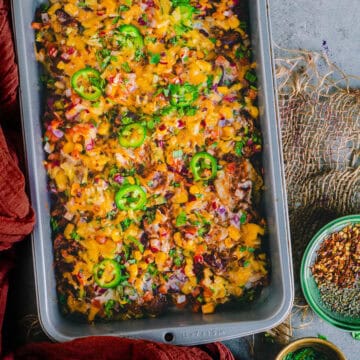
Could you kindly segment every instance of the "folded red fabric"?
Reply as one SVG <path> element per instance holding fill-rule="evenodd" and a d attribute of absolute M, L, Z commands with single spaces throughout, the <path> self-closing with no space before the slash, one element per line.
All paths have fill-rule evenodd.
<path fill-rule="evenodd" d="M 15 359 L 48 360 L 66 360 L 70 359 L 75 360 L 81 359 L 94 360 L 146 360 L 213 360 L 235 360 L 230 351 L 222 343 L 216 343 L 200 346 L 202 347 L 182 347 L 147 341 L 124 338 L 110 337 L 88 337 L 61 344 L 41 343 L 30 344 L 17 351 L 15 355 Z"/>
<path fill-rule="evenodd" d="M 113 337 L 88 337 L 61 344 L 43 343 L 30 344 L 19 350 L 14 354 L 7 355 L 4 359 L 46 359 L 57 360 L 80 359 L 95 360 L 108 359 L 135 360 L 146 359 L 166 360 L 170 359 L 179 360 L 208 360 L 212 359 L 225 360 L 233 360 L 234 358 L 230 351 L 220 343 L 209 344 L 197 347 L 180 347 L 147 341 Z M 14 266 L 12 246 L 31 232 L 35 219 L 34 215 L 25 192 L 25 179 L 18 166 L 17 159 L 14 151 L 8 145 L 0 127 L 0 339 L 5 310 L 8 287 L 7 273 Z M 2 60 L 0 70 L 0 123 L 4 124 L 10 121 L 14 121 L 14 117 L 17 112 L 17 97 L 18 77 L 11 32 L 9 21 L 9 5 L 8 0 L 0 0 L 0 56 Z M 1 342 L 0 344 L 0 358 L 1 356 Z"/>
<path fill-rule="evenodd" d="M 15 242 L 19 241 L 32 231 L 35 219 L 34 213 L 30 206 L 28 199 L 25 192 L 25 180 L 23 175 L 18 166 L 17 158 L 13 150 L 9 148 L 4 136 L 2 129 L 0 127 L 0 253 L 0 339 L 2 334 L 2 328 L 6 305 L 6 301 L 8 289 L 8 280 L 7 275 L 14 263 L 12 257 L 13 254 L 9 250 Z M 18 113 L 17 108 L 17 97 L 18 77 L 9 18 L 9 6 L 8 1 L 0 0 L 0 58 L 2 59 L 0 70 L 0 123 L 4 126 L 6 122 L 15 121 L 14 116 Z M 1 342 L 0 344 L 0 355 L 1 353 Z"/>

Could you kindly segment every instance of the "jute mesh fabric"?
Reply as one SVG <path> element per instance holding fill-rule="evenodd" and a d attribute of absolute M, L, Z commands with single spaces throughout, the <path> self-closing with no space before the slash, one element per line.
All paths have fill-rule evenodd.
<path fill-rule="evenodd" d="M 276 73 L 278 88 L 278 97 L 288 201 L 295 275 L 298 276 L 301 256 L 307 244 L 316 231 L 331 220 L 342 215 L 360 213 L 360 91 L 349 87 L 350 78 L 346 76 L 321 53 L 299 52 L 285 52 L 283 59 L 276 59 Z"/>

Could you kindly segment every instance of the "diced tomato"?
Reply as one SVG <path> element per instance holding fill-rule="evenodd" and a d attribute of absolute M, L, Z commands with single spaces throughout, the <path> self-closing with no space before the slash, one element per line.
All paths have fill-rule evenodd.
<path fill-rule="evenodd" d="M 48 52 L 49 56 L 54 58 L 56 57 L 58 53 L 58 49 L 54 46 L 51 46 L 48 50 Z"/>
<path fill-rule="evenodd" d="M 195 263 L 199 263 L 202 264 L 204 260 L 203 261 L 203 256 L 200 254 L 198 254 L 194 256 L 194 261 Z"/>
<path fill-rule="evenodd" d="M 147 302 L 151 301 L 154 297 L 152 293 L 149 291 L 148 291 L 144 294 L 143 299 L 146 303 Z"/>
<path fill-rule="evenodd" d="M 236 164 L 233 162 L 226 165 L 228 166 L 226 167 L 228 172 L 230 173 L 234 173 L 235 172 L 235 168 Z"/>

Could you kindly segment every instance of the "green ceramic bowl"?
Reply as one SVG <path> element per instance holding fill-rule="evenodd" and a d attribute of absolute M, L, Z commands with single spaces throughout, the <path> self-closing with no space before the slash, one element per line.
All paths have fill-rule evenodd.
<path fill-rule="evenodd" d="M 356 214 L 339 218 L 329 223 L 317 232 L 308 245 L 302 259 L 300 277 L 303 293 L 308 303 L 314 311 L 320 317 L 324 320 L 340 329 L 347 331 L 360 331 L 360 318 L 346 317 L 332 311 L 324 306 L 316 283 L 312 275 L 310 267 L 312 266 L 316 259 L 318 248 L 325 238 L 332 233 L 339 231 L 348 225 L 360 223 L 360 214 Z"/>

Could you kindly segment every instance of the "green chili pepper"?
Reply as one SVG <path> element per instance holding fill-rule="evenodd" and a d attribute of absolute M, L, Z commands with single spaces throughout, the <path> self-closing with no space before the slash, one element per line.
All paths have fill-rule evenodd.
<path fill-rule="evenodd" d="M 186 83 L 184 85 L 176 84 L 171 84 L 169 87 L 170 99 L 170 103 L 173 105 L 181 108 L 189 106 L 199 97 L 198 87 L 193 85 Z"/>
<path fill-rule="evenodd" d="M 76 71 L 71 78 L 71 85 L 75 92 L 84 99 L 92 101 L 96 100 L 100 97 L 102 92 L 102 88 L 104 84 L 104 80 L 100 77 L 100 73 L 96 69 L 90 68 L 86 68 Z"/>
<path fill-rule="evenodd" d="M 121 131 L 119 137 L 119 141 L 120 145 L 124 147 L 129 148 L 129 147 L 134 148 L 138 147 L 142 145 L 145 139 L 146 135 L 146 131 L 145 127 L 140 124 L 136 123 L 132 123 L 130 124 L 125 126 Z"/>
<path fill-rule="evenodd" d="M 119 191 L 115 194 L 115 202 L 117 207 L 121 210 L 137 210 L 143 208 L 146 202 L 146 194 L 144 190 L 140 186 L 136 185 L 129 185 L 129 184 L 121 187 Z"/>
<path fill-rule="evenodd" d="M 105 259 L 99 263 L 94 266 L 93 272 L 95 281 L 100 287 L 105 288 L 112 288 L 117 286 L 121 281 L 126 279 L 128 277 L 123 275 L 122 276 L 121 265 L 114 260 L 110 259 Z"/>
<path fill-rule="evenodd" d="M 207 180 L 211 179 L 215 177 L 217 172 L 217 161 L 213 156 L 206 152 L 199 152 L 193 156 L 190 162 L 190 167 L 194 177 L 195 181 L 203 180 Z"/>
<path fill-rule="evenodd" d="M 118 32 L 116 36 L 116 39 L 120 45 L 126 47 L 131 48 L 135 48 L 139 49 L 143 48 L 144 44 L 143 38 L 139 30 L 139 29 L 132 25 L 123 25 L 118 28 Z"/>

